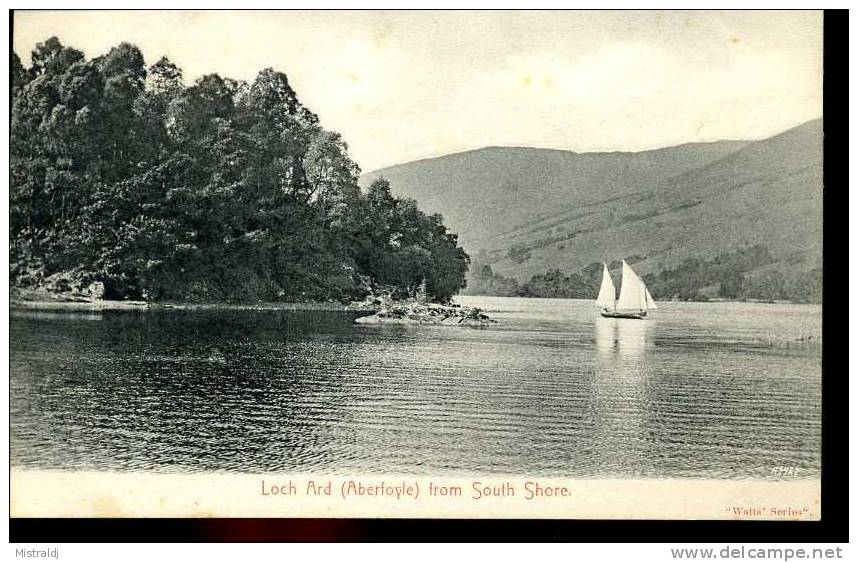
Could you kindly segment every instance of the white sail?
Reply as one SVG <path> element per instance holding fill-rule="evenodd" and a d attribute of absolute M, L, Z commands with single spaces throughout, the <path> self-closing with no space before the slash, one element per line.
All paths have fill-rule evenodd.
<path fill-rule="evenodd" d="M 647 307 L 651 309 L 655 309 L 659 308 L 656 305 L 656 304 L 647 287 L 644 284 L 644 287 L 646 298 Z"/>
<path fill-rule="evenodd" d="M 633 271 L 627 263 L 623 259 L 622 281 L 619 298 L 616 305 L 617 310 L 647 310 L 647 290 L 644 284 Z"/>
<path fill-rule="evenodd" d="M 616 292 L 615 291 L 615 287 L 607 267 L 603 262 L 603 275 L 599 292 L 595 302 L 601 308 L 607 308 L 612 309 L 614 308 Z"/>

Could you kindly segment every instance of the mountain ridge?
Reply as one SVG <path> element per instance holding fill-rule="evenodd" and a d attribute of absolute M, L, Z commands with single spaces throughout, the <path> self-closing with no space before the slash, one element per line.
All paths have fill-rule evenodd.
<path fill-rule="evenodd" d="M 452 230 L 459 232 L 462 241 L 476 251 L 485 245 L 481 241 L 497 233 L 498 228 L 512 220 L 519 223 L 526 222 L 533 216 L 556 210 L 557 205 L 594 203 L 608 196 L 633 192 L 637 183 L 660 181 L 711 161 L 746 145 L 746 141 L 720 141 L 711 143 L 697 143 L 640 152 L 600 152 L 580 153 L 551 149 L 491 147 L 407 163 L 364 174 L 360 182 L 365 186 L 379 176 L 389 179 L 395 193 L 415 199 L 429 211 L 442 213 L 448 221 Z M 510 202 L 514 203 L 518 213 L 510 215 L 507 211 Z M 592 189 L 595 183 L 601 185 L 599 190 Z M 523 220 L 514 220 L 519 214 Z"/>
<path fill-rule="evenodd" d="M 572 155 L 630 155 L 663 151 L 681 147 L 713 145 L 724 143 L 737 144 L 751 144 L 756 140 L 732 139 L 720 139 L 711 141 L 692 141 L 639 150 L 611 150 L 599 149 L 578 151 L 574 150 L 545 147 L 539 147 L 523 145 L 490 145 L 434 156 L 428 156 L 388 165 L 363 173 L 362 176 L 374 176 L 391 169 L 423 162 L 470 154 L 484 151 L 501 150 L 527 150 L 564 153 Z"/>
<path fill-rule="evenodd" d="M 719 141 L 684 144 L 641 152 L 580 153 L 551 149 L 489 147 L 397 165 L 366 174 L 360 180 L 365 185 L 377 177 L 386 177 L 397 194 L 414 198 L 430 212 L 441 212 L 477 265 L 490 265 L 495 272 L 521 281 L 553 269 L 571 273 L 593 262 L 631 256 L 641 257 L 636 267 L 644 274 L 656 274 L 692 258 L 713 259 L 718 255 L 757 245 L 770 249 L 772 260 L 760 269 L 793 268 L 808 272 L 821 264 L 822 120 L 814 119 L 758 141 Z"/>

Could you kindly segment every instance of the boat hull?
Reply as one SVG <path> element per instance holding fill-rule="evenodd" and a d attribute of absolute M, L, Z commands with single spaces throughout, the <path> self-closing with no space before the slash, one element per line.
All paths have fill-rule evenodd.
<path fill-rule="evenodd" d="M 647 312 L 645 310 L 641 311 L 614 311 L 602 309 L 600 314 L 604 317 L 609 318 L 646 319 Z"/>

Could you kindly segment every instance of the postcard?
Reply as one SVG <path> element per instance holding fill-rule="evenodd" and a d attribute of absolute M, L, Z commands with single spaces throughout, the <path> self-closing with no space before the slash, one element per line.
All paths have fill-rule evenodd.
<path fill-rule="evenodd" d="M 822 13 L 813 11 L 153 11 L 15 11 L 11 57 L 10 224 L 10 465 L 12 517 L 269 517 L 820 520 L 822 293 Z"/>

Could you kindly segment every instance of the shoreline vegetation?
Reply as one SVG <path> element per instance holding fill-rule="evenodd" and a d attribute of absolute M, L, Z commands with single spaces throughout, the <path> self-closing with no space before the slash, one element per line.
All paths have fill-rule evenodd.
<path fill-rule="evenodd" d="M 92 311 L 115 310 L 133 310 L 137 311 L 158 310 L 275 310 L 285 310 L 355 311 L 347 304 L 335 301 L 230 303 L 230 302 L 185 302 L 129 300 L 109 300 L 69 294 L 59 294 L 36 290 L 14 290 L 10 297 L 10 308 L 15 309 L 57 311 Z"/>
<path fill-rule="evenodd" d="M 82 295 L 51 307 L 142 308 L 144 303 L 248 303 L 346 303 L 391 288 L 397 298 L 407 298 L 423 282 L 431 301 L 446 302 L 463 287 L 470 258 L 438 214 L 427 214 L 411 199 L 394 196 L 390 182 L 380 177 L 364 190 L 359 186 L 360 166 L 348 154 L 348 145 L 339 133 L 322 128 L 320 117 L 301 102 L 285 73 L 266 67 L 249 82 L 209 74 L 186 84 L 182 70 L 164 56 L 149 65 L 136 45 L 123 42 L 105 54 L 87 59 L 84 53 L 52 37 L 36 45 L 28 68 L 14 52 L 11 58 L 10 219 L 10 285 L 16 289 Z"/>
<path fill-rule="evenodd" d="M 757 244 L 722 253 L 708 259 L 688 258 L 672 268 L 656 268 L 642 277 L 656 301 L 727 302 L 763 302 L 822 303 L 822 262 L 810 269 L 793 268 L 776 260 L 765 245 Z M 592 262 L 576 272 L 566 272 L 556 269 L 534 275 L 525 282 L 495 272 L 490 264 L 480 262 L 482 258 L 478 253 L 463 294 L 479 295 L 555 298 L 594 298 L 599 289 L 602 267 L 601 262 Z M 647 256 L 633 255 L 623 258 L 631 265 L 647 261 Z M 618 278 L 622 260 L 615 260 L 606 266 Z"/>

